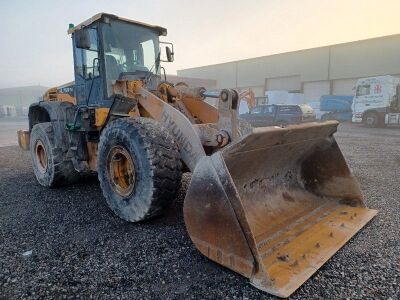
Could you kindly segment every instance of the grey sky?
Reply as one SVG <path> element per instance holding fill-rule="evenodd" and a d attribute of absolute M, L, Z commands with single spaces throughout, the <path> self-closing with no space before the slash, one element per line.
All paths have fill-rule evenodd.
<path fill-rule="evenodd" d="M 77 24 L 99 12 L 107 12 L 149 23 L 167 27 L 169 34 L 164 40 L 174 42 L 176 58 L 174 63 L 166 65 L 167 73 L 174 73 L 179 69 L 295 50 L 392 34 L 400 33 L 399 22 L 400 0 L 394 0 L 328 0 L 282 0 L 212 1 L 208 0 L 196 1 L 171 0 L 167 1 L 148 0 L 80 1 L 15 1 L 0 0 L 0 38 L 0 88 L 39 84 L 49 86 L 58 85 L 73 80 L 73 71 L 71 41 L 66 33 L 69 23 Z"/>

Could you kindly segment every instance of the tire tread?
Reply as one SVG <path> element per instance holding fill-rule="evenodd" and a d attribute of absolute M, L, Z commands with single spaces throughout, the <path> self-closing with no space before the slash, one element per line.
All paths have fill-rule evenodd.
<path fill-rule="evenodd" d="M 126 131 L 129 136 L 136 136 L 146 154 L 141 159 L 147 159 L 149 163 L 150 167 L 152 190 L 152 196 L 149 203 L 145 203 L 147 212 L 142 216 L 136 216 L 126 220 L 133 222 L 145 220 L 160 214 L 165 207 L 171 202 L 176 195 L 180 184 L 182 174 L 181 171 L 182 167 L 180 159 L 180 154 L 176 143 L 167 129 L 163 127 L 157 122 L 149 118 L 137 117 L 135 118 L 124 118 L 118 119 L 109 124 L 104 130 L 100 139 L 99 150 L 104 149 L 111 138 L 113 138 L 112 132 L 117 129 Z M 104 186 L 106 183 L 101 179 L 100 172 L 106 171 L 106 160 L 98 161 L 99 171 L 99 177 L 101 188 L 106 199 L 109 197 Z"/>

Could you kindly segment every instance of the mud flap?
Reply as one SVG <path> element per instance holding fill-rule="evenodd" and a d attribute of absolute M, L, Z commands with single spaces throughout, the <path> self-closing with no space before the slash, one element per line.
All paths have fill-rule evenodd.
<path fill-rule="evenodd" d="M 185 221 L 190 237 L 201 252 L 212 260 L 249 278 L 254 286 L 271 294 L 287 298 L 315 272 L 376 214 L 376 211 L 365 208 L 359 185 L 349 168 L 333 136 L 337 126 L 337 121 L 322 123 L 311 123 L 283 128 L 258 128 L 235 143 L 231 144 L 222 150 L 200 160 L 196 167 L 185 199 L 184 210 Z"/>

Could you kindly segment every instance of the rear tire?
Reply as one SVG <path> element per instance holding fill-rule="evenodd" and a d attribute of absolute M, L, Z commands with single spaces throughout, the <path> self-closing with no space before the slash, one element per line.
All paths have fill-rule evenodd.
<path fill-rule="evenodd" d="M 278 126 L 282 128 L 284 128 L 288 126 L 289 124 L 287 121 L 281 120 L 276 122 L 276 126 Z"/>
<path fill-rule="evenodd" d="M 79 179 L 79 174 L 75 169 L 71 161 L 69 160 L 64 160 L 63 153 L 61 148 L 56 147 L 55 142 L 54 130 L 51 121 L 34 125 L 30 134 L 30 150 L 33 169 L 38 182 L 43 186 L 52 187 L 73 183 Z"/>
<path fill-rule="evenodd" d="M 366 114 L 365 115 L 363 118 L 363 122 L 366 127 L 378 127 L 380 123 L 379 116 L 378 114 L 373 112 L 370 112 Z"/>
<path fill-rule="evenodd" d="M 159 215 L 168 204 L 176 197 L 181 179 L 181 162 L 177 145 L 169 131 L 154 120 L 142 117 L 137 118 L 123 118 L 110 122 L 101 134 L 98 153 L 98 175 L 103 194 L 109 206 L 117 216 L 125 220 L 131 222 L 141 221 Z"/>

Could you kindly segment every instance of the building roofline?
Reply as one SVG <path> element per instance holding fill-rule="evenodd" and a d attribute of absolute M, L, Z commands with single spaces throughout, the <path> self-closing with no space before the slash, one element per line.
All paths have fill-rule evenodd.
<path fill-rule="evenodd" d="M 375 37 L 364 39 L 352 41 L 326 45 L 309 48 L 300 49 L 296 50 L 270 54 L 268 55 L 259 56 L 248 58 L 220 63 L 204 65 L 195 67 L 193 67 L 182 69 L 177 70 L 177 72 L 202 68 L 215 66 L 219 66 L 229 64 L 242 62 L 259 59 L 268 57 L 272 57 L 287 54 L 303 52 L 311 50 L 321 49 L 326 48 L 330 48 L 336 46 L 340 46 L 344 45 L 357 43 L 381 39 L 395 37 L 400 37 L 400 33 L 396 33 L 398 34 L 394 34 L 383 36 Z"/>

